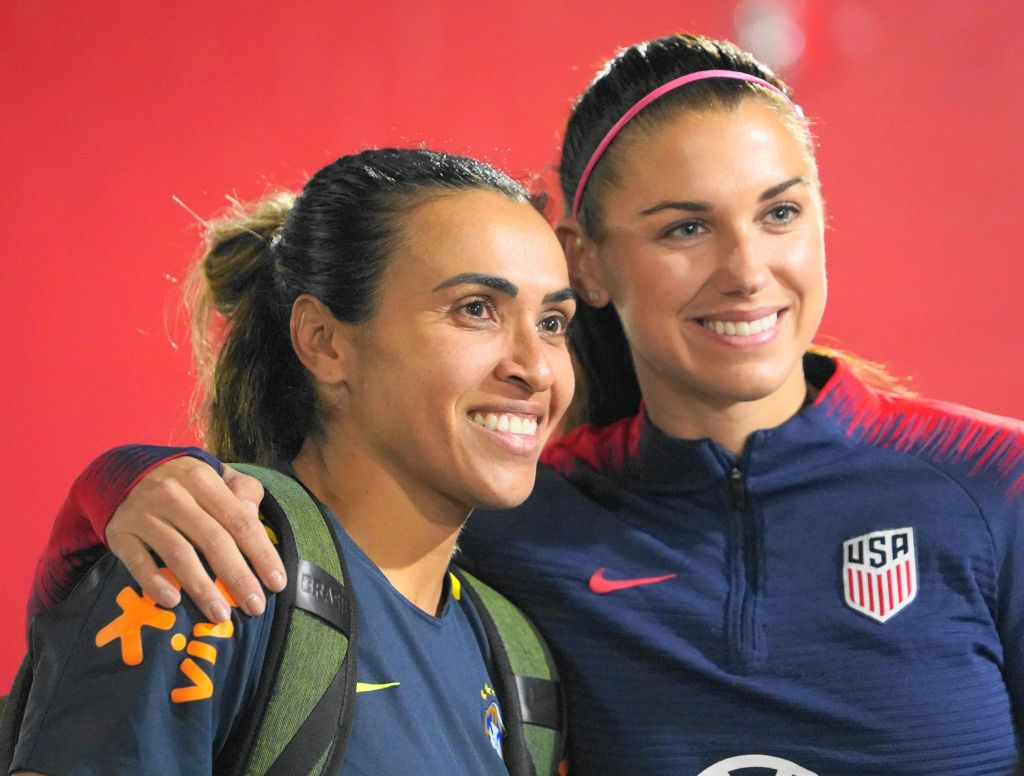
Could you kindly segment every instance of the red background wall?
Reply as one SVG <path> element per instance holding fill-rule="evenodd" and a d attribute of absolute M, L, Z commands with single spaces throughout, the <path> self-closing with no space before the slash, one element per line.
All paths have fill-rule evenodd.
<path fill-rule="evenodd" d="M 599 63 L 621 45 L 678 30 L 738 38 L 736 2 L 572 0 L 568 2 L 305 2 L 105 2 L 8 0 L 0 5 L 0 93 L 2 97 L 0 201 L 6 218 L 0 243 L 0 327 L 5 368 L 0 388 L 5 447 L 0 513 L 5 521 L 0 556 L 6 581 L 0 612 L 6 635 L 0 644 L 0 686 L 7 687 L 23 648 L 22 612 L 32 566 L 61 498 L 77 471 L 101 449 L 130 440 L 188 441 L 185 405 L 190 386 L 186 329 L 174 312 L 179 282 L 198 241 L 197 223 L 172 197 L 205 217 L 223 208 L 228 192 L 247 200 L 275 185 L 293 187 L 333 157 L 361 146 L 420 143 L 483 157 L 520 176 L 536 170 L 549 182 L 567 109 Z M 1021 252 L 1024 163 L 1022 145 L 1024 62 L 1017 53 L 1024 11 L 1016 0 L 971 3 L 931 0 L 745 0 L 740 11 L 780 9 L 807 41 L 801 58 L 781 70 L 815 124 L 829 217 L 830 305 L 822 332 L 850 349 L 888 364 L 924 393 L 1003 414 L 1023 416 L 1017 301 L 1024 275 Z"/>

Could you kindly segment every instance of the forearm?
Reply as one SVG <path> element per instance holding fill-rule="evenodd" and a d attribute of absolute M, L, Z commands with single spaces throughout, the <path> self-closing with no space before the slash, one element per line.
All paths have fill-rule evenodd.
<path fill-rule="evenodd" d="M 42 609 L 64 600 L 88 569 L 105 550 L 105 528 L 114 512 L 138 481 L 160 463 L 185 455 L 198 456 L 220 470 L 218 461 L 197 448 L 180 448 L 139 445 L 127 445 L 106 451 L 89 464 L 73 484 L 58 513 L 47 543 L 36 565 L 28 612 L 29 618 Z"/>

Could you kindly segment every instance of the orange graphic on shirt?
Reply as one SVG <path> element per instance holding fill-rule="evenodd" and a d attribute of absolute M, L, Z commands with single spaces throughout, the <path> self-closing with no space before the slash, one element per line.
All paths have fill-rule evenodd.
<path fill-rule="evenodd" d="M 200 637 L 229 638 L 233 636 L 234 630 L 233 622 L 230 620 L 214 624 L 206 622 L 202 623 L 198 623 L 193 627 L 193 636 Z"/>
<path fill-rule="evenodd" d="M 213 695 L 214 687 L 212 680 L 191 658 L 187 658 L 180 664 L 180 670 L 194 683 L 190 686 L 175 688 L 171 690 L 171 698 L 174 703 L 182 703 L 206 699 Z"/>
<path fill-rule="evenodd" d="M 173 689 L 170 697 L 175 704 L 201 700 L 211 697 L 215 689 L 212 680 L 202 667 L 189 657 L 180 664 L 180 670 L 193 684 Z M 234 635 L 233 621 L 229 620 L 224 622 L 215 624 L 206 622 L 195 624 L 192 634 L 197 637 L 230 638 Z M 185 649 L 188 654 L 212 664 L 216 664 L 217 650 L 213 645 L 193 639 L 185 644 Z M 236 605 L 228 595 L 227 599 L 232 606 Z M 177 644 L 185 642 L 183 637 Z"/>
<path fill-rule="evenodd" d="M 144 658 L 141 634 L 143 627 L 151 627 L 166 631 L 173 627 L 177 617 L 174 613 L 161 608 L 147 595 L 139 596 L 133 589 L 126 587 L 117 595 L 116 600 L 123 613 L 97 633 L 95 641 L 97 647 L 102 647 L 116 639 L 120 639 L 122 659 L 126 665 L 140 665 Z"/>
<path fill-rule="evenodd" d="M 95 639 L 96 647 L 102 647 L 117 639 L 121 641 L 122 660 L 127 665 L 134 666 L 143 663 L 142 627 L 151 627 L 164 631 L 170 630 L 176 622 L 176 613 L 161 608 L 147 595 L 140 595 L 130 587 L 124 587 L 115 599 L 123 613 L 98 632 Z M 170 696 L 173 703 L 182 703 L 202 700 L 212 697 L 215 688 L 212 679 L 193 657 L 208 663 L 216 665 L 217 649 L 212 645 L 197 639 L 202 638 L 231 638 L 234 634 L 234 623 L 230 620 L 220 623 L 203 622 L 194 624 L 193 633 L 194 639 L 188 640 L 184 634 L 174 633 L 169 643 L 175 651 L 184 651 L 192 657 L 186 657 L 178 667 L 191 684 L 171 689 Z M 215 583 L 231 608 L 238 606 L 219 579 Z M 161 574 L 180 591 L 181 585 L 168 569 L 160 569 Z"/>

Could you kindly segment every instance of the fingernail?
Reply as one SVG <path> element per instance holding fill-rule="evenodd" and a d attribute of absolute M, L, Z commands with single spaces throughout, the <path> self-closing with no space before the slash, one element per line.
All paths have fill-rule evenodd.
<path fill-rule="evenodd" d="M 158 592 L 157 603 L 164 608 L 175 608 L 180 602 L 180 594 L 172 587 L 164 587 Z"/>
<path fill-rule="evenodd" d="M 208 614 L 214 622 L 224 622 L 229 618 L 230 614 L 229 608 L 225 602 L 220 600 L 211 603 L 208 609 Z"/>
<path fill-rule="evenodd" d="M 286 579 L 284 574 L 281 571 L 275 570 L 269 573 L 268 578 L 268 588 L 275 592 L 281 592 L 286 586 Z"/>
<path fill-rule="evenodd" d="M 265 605 L 263 597 L 256 593 L 248 595 L 244 602 L 244 610 L 249 614 L 253 616 L 257 616 L 263 613 Z"/>

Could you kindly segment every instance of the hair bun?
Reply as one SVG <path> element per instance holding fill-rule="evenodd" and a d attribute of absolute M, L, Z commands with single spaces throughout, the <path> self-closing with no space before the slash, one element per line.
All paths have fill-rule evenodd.
<path fill-rule="evenodd" d="M 247 208 L 235 200 L 227 215 L 209 223 L 207 230 L 207 252 L 202 262 L 210 300 L 216 310 L 227 317 L 250 296 L 261 281 L 272 278 L 274 248 L 280 241 L 283 228 L 295 200 L 295 195 L 289 192 L 276 192 Z"/>

